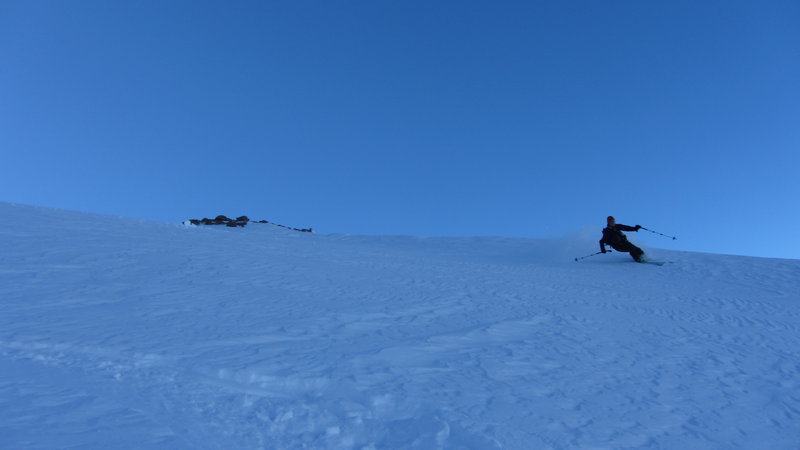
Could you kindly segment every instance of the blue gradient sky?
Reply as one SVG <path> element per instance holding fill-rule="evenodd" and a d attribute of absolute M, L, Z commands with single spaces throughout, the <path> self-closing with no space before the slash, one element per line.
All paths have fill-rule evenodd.
<path fill-rule="evenodd" d="M 598 236 L 607 216 L 679 236 L 677 241 L 643 235 L 649 245 L 673 249 L 777 257 L 800 257 L 800 1 L 545 2 L 405 1 L 166 1 L 121 2 L 77 1 L 5 1 L 0 4 L 0 200 L 172 222 L 221 214 L 267 219 L 324 233 L 511 236 L 550 237 L 596 226 Z"/>

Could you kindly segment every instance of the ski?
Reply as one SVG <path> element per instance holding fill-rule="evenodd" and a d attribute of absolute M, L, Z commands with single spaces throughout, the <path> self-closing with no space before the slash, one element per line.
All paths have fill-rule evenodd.
<path fill-rule="evenodd" d="M 640 261 L 640 263 L 645 264 L 651 264 L 653 265 L 662 266 L 664 265 L 668 262 L 664 261 Z"/>

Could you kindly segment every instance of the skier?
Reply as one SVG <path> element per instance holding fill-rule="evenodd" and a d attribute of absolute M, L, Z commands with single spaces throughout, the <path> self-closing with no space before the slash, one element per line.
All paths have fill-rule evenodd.
<path fill-rule="evenodd" d="M 633 227 L 621 224 L 616 224 L 614 216 L 608 216 L 607 221 L 607 227 L 602 230 L 602 237 L 600 241 L 600 248 L 602 253 L 607 253 L 605 246 L 607 244 L 617 251 L 622 252 L 629 252 L 636 262 L 645 262 L 644 256 L 644 251 L 634 245 L 628 241 L 625 235 L 621 231 L 637 231 L 641 228 L 640 224 Z"/>

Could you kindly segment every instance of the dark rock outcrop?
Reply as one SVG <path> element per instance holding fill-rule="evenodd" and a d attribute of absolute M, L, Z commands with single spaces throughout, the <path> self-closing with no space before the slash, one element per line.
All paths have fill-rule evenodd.
<path fill-rule="evenodd" d="M 187 221 L 193 225 L 222 225 L 230 227 L 245 227 L 251 220 L 246 216 L 241 216 L 235 219 L 231 219 L 223 215 L 219 215 L 213 219 L 206 218 L 200 219 L 190 219 Z M 271 224 L 277 226 L 301 232 L 313 232 L 313 229 L 309 228 L 302 228 L 302 229 L 290 227 L 283 225 L 272 223 L 266 220 L 253 221 L 255 223 Z"/>

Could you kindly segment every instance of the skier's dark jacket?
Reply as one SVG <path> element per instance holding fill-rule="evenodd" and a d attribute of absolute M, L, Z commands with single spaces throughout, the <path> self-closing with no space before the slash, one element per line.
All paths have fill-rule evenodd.
<path fill-rule="evenodd" d="M 603 236 L 599 242 L 601 251 L 606 252 L 605 245 L 606 243 L 616 250 L 625 252 L 630 251 L 627 247 L 629 243 L 626 236 L 620 231 L 638 231 L 639 227 L 633 227 L 617 223 L 613 229 L 607 227 L 602 230 Z"/>

